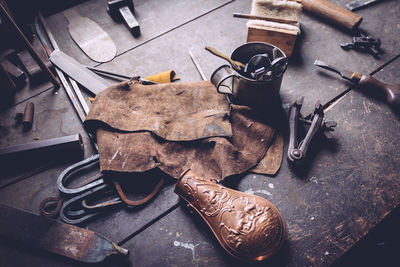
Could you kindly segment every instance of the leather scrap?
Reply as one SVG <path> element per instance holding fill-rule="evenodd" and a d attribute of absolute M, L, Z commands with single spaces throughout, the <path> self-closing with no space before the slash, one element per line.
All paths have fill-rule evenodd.
<path fill-rule="evenodd" d="M 274 175 L 277 173 L 280 168 L 282 161 L 283 157 L 283 153 L 284 141 L 283 134 L 280 132 L 276 131 L 274 138 L 264 157 L 255 167 L 250 170 L 250 172 L 259 174 Z"/>
<path fill-rule="evenodd" d="M 219 181 L 229 176 L 243 173 L 256 165 L 263 158 L 272 139 L 275 131 L 264 118 L 260 118 L 259 114 L 249 107 L 244 106 L 232 105 L 230 116 L 232 128 L 232 137 L 212 137 L 199 140 L 187 141 L 168 141 L 148 131 L 136 132 L 124 132 L 111 130 L 106 127 L 100 127 L 96 129 L 100 158 L 100 168 L 103 173 L 110 172 L 143 172 L 157 167 L 177 180 L 185 170 L 190 169 L 202 176 Z"/>
<path fill-rule="evenodd" d="M 188 83 L 174 83 L 150 85 L 143 86 L 138 80 L 132 79 L 131 81 L 119 83 L 104 90 L 97 95 L 84 124 L 87 130 L 94 133 L 101 123 L 105 127 L 118 131 L 126 132 L 149 131 L 169 141 L 188 141 L 217 136 L 232 136 L 231 124 L 228 119 L 229 115 L 229 104 L 225 96 L 216 93 L 215 87 L 208 81 L 203 81 Z"/>
<path fill-rule="evenodd" d="M 144 79 L 158 83 L 168 83 L 176 81 L 180 79 L 178 75 L 176 74 L 174 70 L 171 70 L 163 72 L 150 76 L 149 76 Z"/>

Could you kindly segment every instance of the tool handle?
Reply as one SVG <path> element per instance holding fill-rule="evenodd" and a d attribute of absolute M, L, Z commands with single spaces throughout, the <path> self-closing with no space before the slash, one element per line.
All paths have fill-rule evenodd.
<path fill-rule="evenodd" d="M 275 17 L 263 16 L 258 16 L 250 14 L 240 13 L 233 13 L 233 17 L 240 18 L 250 19 L 259 20 L 271 21 L 273 22 L 289 24 L 298 24 L 298 21 L 289 19 Z"/>
<path fill-rule="evenodd" d="M 363 75 L 360 80 L 358 86 L 359 89 L 364 90 L 369 90 L 374 91 L 378 90 L 386 95 L 386 99 L 387 101 L 390 105 L 400 107 L 400 84 L 390 84 L 390 85 L 378 80 L 375 78 L 369 75 Z"/>
<path fill-rule="evenodd" d="M 138 22 L 133 14 L 131 10 L 128 6 L 124 6 L 118 9 L 126 25 L 130 30 L 133 36 L 135 37 L 139 37 L 140 35 L 140 26 Z"/>
<path fill-rule="evenodd" d="M 231 63 L 232 67 L 236 70 L 240 70 L 245 68 L 245 65 L 242 63 L 238 61 L 232 60 L 231 58 L 224 54 L 211 47 L 207 46 L 206 45 L 205 49 L 213 54 L 226 60 L 230 63 Z"/>
<path fill-rule="evenodd" d="M 351 31 L 356 29 L 360 24 L 363 18 L 360 16 L 329 1 L 325 0 L 302 0 L 302 4 L 304 9 L 309 12 L 330 22 L 338 26 Z"/>

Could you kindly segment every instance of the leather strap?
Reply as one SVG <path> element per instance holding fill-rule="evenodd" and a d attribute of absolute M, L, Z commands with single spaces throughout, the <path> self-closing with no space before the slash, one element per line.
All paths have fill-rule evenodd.
<path fill-rule="evenodd" d="M 159 181 L 156 185 L 151 193 L 142 199 L 137 201 L 133 201 L 128 199 L 122 190 L 122 188 L 119 183 L 118 181 L 114 181 L 114 184 L 119 195 L 122 201 L 126 204 L 132 206 L 138 206 L 143 204 L 147 202 L 153 198 L 160 190 L 164 182 L 164 180 L 162 176 Z"/>

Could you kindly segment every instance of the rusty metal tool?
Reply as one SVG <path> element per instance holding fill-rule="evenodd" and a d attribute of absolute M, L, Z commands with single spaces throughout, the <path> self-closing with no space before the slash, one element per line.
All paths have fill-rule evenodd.
<path fill-rule="evenodd" d="M 36 62 L 34 58 L 25 50 L 22 51 L 18 53 L 18 57 L 19 59 L 26 71 L 30 80 L 34 82 L 38 82 L 42 81 L 45 76 L 43 75 L 45 74 L 42 69 Z M 34 33 L 31 38 L 31 43 L 38 55 L 49 69 L 54 69 L 54 67 L 49 60 L 48 56 L 46 53 L 45 49 L 42 44 L 38 38 Z"/>
<path fill-rule="evenodd" d="M 133 76 L 129 76 L 118 73 L 113 72 L 101 69 L 88 66 L 85 67 L 98 75 L 103 76 L 103 77 L 118 81 L 118 82 L 131 80 Z M 145 78 L 139 78 L 140 81 L 143 82 L 144 85 L 156 84 L 158 83 L 149 80 Z"/>
<path fill-rule="evenodd" d="M 59 88 L 60 84 L 53 74 L 43 61 L 29 42 L 17 25 L 8 13 L 2 4 L 0 2 L 0 12 L 4 20 L 7 21 L 16 34 L 16 35 L 22 42 L 31 55 L 46 74 L 54 86 L 55 88 Z"/>
<path fill-rule="evenodd" d="M 33 247 L 67 257 L 80 262 L 91 263 L 96 263 L 101 262 L 107 257 L 111 255 L 118 255 L 126 257 L 129 255 L 129 251 L 119 246 L 106 238 L 95 232 L 75 226 L 66 224 L 8 206 L 0 204 L 0 236 L 3 240 L 10 239 L 26 246 Z"/>
<path fill-rule="evenodd" d="M 384 0 L 354 0 L 356 1 L 352 1 L 346 4 L 345 7 L 351 11 L 355 11 L 360 9 L 371 5 L 375 3 L 383 1 Z"/>
<path fill-rule="evenodd" d="M 138 37 L 140 34 L 140 27 L 138 22 L 133 14 L 134 14 L 134 5 L 133 0 L 112 0 L 108 2 L 108 6 L 107 10 L 112 18 L 116 21 L 121 21 L 122 19 L 134 37 Z"/>
<path fill-rule="evenodd" d="M 106 88 L 109 87 L 103 83 L 100 78 L 86 68 L 74 59 L 59 50 L 54 50 L 50 55 L 50 61 L 77 82 L 86 88 L 90 92 L 94 95 L 96 95 Z"/>
<path fill-rule="evenodd" d="M 380 48 L 381 44 L 381 40 L 378 38 L 374 38 L 366 35 L 359 31 L 353 36 L 351 43 L 343 43 L 340 45 L 342 49 L 347 50 L 353 49 L 357 51 L 366 52 L 372 54 L 375 58 L 379 58 L 379 55 L 383 54 L 383 50 Z"/>
<path fill-rule="evenodd" d="M 364 91 L 375 92 L 383 94 L 386 96 L 386 100 L 388 104 L 394 107 L 400 107 L 400 84 L 387 84 L 375 78 L 370 75 L 363 75 L 356 72 L 344 71 L 340 71 L 333 67 L 319 60 L 315 60 L 314 65 L 322 68 L 336 73 L 340 75 L 344 79 L 348 80 L 354 83 L 359 90 Z"/>
<path fill-rule="evenodd" d="M 26 83 L 26 79 L 27 77 L 25 73 L 20 69 L 8 60 L 6 59 L 2 59 L 2 60 L 0 63 L 3 67 L 9 74 L 12 79 L 16 85 L 20 86 Z"/>
<path fill-rule="evenodd" d="M 325 121 L 324 115 L 323 108 L 319 101 L 315 104 L 315 108 L 313 113 L 310 119 L 308 120 L 302 118 L 300 112 L 304 100 L 304 96 L 302 98 L 296 101 L 291 105 L 289 113 L 289 131 L 290 129 L 289 145 L 287 155 L 287 160 L 291 163 L 301 163 L 306 157 L 307 152 L 308 148 L 316 134 L 320 132 L 324 132 L 329 139 L 331 137 L 329 133 L 331 131 L 333 131 L 337 124 L 336 122 L 332 121 Z M 310 125 L 310 126 L 303 140 L 299 142 L 298 139 L 298 130 L 299 122 Z"/>
<path fill-rule="evenodd" d="M 84 145 L 80 134 L 75 134 L 77 135 L 72 135 L 54 138 L 36 141 L 34 142 L 5 147 L 0 149 L 0 158 L 8 157 L 13 155 L 20 156 L 27 153 L 35 153 L 37 156 L 41 154 L 57 153 L 61 155 L 65 155 L 69 153 L 77 154 L 81 156 L 83 155 Z"/>
<path fill-rule="evenodd" d="M 78 99 L 62 71 L 56 67 L 56 72 L 69 98 L 73 105 L 76 112 L 82 123 L 85 120 L 86 114 L 82 105 L 87 103 L 83 102 L 79 102 L 79 97 Z M 40 12 L 35 16 L 35 29 L 37 33 L 40 40 L 44 46 L 48 54 L 51 51 L 40 29 L 38 22 L 39 19 L 54 49 L 58 49 L 58 46 L 45 20 Z"/>

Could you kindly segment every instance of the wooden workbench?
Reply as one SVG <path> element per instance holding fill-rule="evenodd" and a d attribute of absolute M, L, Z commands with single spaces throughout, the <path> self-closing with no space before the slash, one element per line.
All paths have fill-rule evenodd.
<path fill-rule="evenodd" d="M 399 115 L 384 103 L 353 90 L 326 112 L 327 119 L 338 121 L 332 142 L 315 144 L 310 152 L 311 162 L 300 170 L 292 169 L 284 158 L 280 171 L 274 177 L 250 174 L 227 178 L 223 184 L 237 190 L 262 196 L 278 207 L 284 217 L 287 228 L 287 239 L 281 251 L 272 259 L 257 265 L 280 266 L 328 266 L 339 259 L 390 214 L 394 212 L 400 203 L 400 126 Z M 61 50 L 82 63 L 129 75 L 139 75 L 143 77 L 171 69 L 175 70 L 183 82 L 196 81 L 201 79 L 189 56 L 189 48 L 197 59 L 207 77 L 219 66 L 226 63 L 203 49 L 208 45 L 228 54 L 246 41 L 246 20 L 232 18 L 232 12 L 249 12 L 251 5 L 250 0 L 161 1 L 149 0 L 135 1 L 136 15 L 141 25 L 142 35 L 135 40 L 123 25 L 114 23 L 106 12 L 106 0 L 91 0 L 71 8 L 95 21 L 106 30 L 117 45 L 118 55 L 113 61 L 101 65 L 90 60 L 75 44 L 68 33 L 67 22 L 62 13 L 54 14 L 46 18 Z M 226 254 L 199 216 L 192 214 L 174 192 L 174 180 L 169 180 L 155 199 L 140 209 L 119 208 L 81 225 L 102 234 L 131 251 L 127 261 L 107 260 L 103 266 L 239 266 L 244 265 Z M 388 0 L 356 12 L 364 17 L 361 27 L 371 35 L 381 39 L 385 54 L 378 60 L 367 54 L 342 50 L 338 44 L 352 41 L 350 35 L 307 14 L 301 14 L 301 34 L 298 38 L 294 55 L 290 62 L 281 87 L 281 97 L 284 108 L 304 95 L 303 115 L 311 112 L 317 99 L 325 103 L 349 87 L 349 83 L 332 74 L 319 71 L 313 65 L 314 59 L 320 59 L 334 66 L 367 74 L 399 55 L 400 27 L 400 6 L 397 0 Z M 94 152 L 89 140 L 63 88 L 55 94 L 49 83 L 36 88 L 20 90 L 15 98 L 15 105 L 0 113 L 0 147 L 32 141 L 35 137 L 43 139 L 79 133 L 84 136 L 86 158 Z M 71 162 L 56 162 L 49 168 L 29 178 L 0 189 L 0 202 L 38 214 L 39 204 L 45 197 L 57 195 L 56 178 Z M 77 266 L 76 262 L 54 255 L 0 240 L 0 266 Z M 35 119 L 32 131 L 23 133 L 21 128 L 15 127 L 14 115 L 22 110 L 27 100 L 35 103 Z M 399 83 L 400 58 L 397 58 L 373 76 L 388 83 Z M 1 185 L 28 170 L 19 168 L 5 172 L 0 178 Z M 346 0 L 334 0 L 338 5 L 345 6 Z M 285 151 L 288 137 L 286 133 Z"/>

